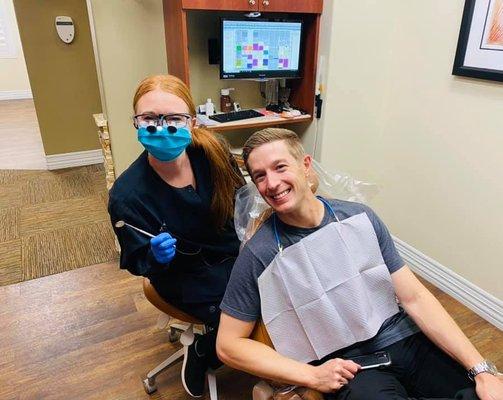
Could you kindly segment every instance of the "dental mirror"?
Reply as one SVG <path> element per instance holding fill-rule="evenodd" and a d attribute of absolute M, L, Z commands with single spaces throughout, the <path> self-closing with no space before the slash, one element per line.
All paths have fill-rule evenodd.
<path fill-rule="evenodd" d="M 130 224 L 126 223 L 122 220 L 119 220 L 114 224 L 116 228 L 121 228 L 125 226 L 127 226 L 147 236 L 151 238 L 155 237 L 154 235 L 141 229 L 134 226 Z"/>

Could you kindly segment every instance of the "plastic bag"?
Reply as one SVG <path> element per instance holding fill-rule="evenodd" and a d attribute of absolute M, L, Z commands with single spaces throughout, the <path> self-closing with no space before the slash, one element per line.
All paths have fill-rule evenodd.
<path fill-rule="evenodd" d="M 313 168 L 318 178 L 319 185 L 316 194 L 329 198 L 334 198 L 362 203 L 366 203 L 372 199 L 379 191 L 377 185 L 361 181 L 354 178 L 348 174 L 342 172 L 330 173 L 323 168 L 316 160 L 313 160 Z"/>
<path fill-rule="evenodd" d="M 357 180 L 349 175 L 342 172 L 330 173 L 323 168 L 317 161 L 313 160 L 312 165 L 312 169 L 308 176 L 308 181 L 313 192 L 324 197 L 366 203 L 379 192 L 376 185 Z M 238 190 L 236 194 L 236 201 L 234 215 L 234 222 L 237 235 L 243 245 L 248 241 L 262 223 L 272 214 L 272 210 L 259 193 L 255 185 L 251 181 Z"/>

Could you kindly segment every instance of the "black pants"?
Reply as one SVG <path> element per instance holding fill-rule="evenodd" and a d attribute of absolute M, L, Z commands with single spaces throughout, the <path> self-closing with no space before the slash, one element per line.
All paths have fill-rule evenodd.
<path fill-rule="evenodd" d="M 336 393 L 327 395 L 326 399 L 337 400 L 380 400 L 419 399 L 452 399 L 475 400 L 479 398 L 475 395 L 474 384 L 467 376 L 466 370 L 452 359 L 435 345 L 423 333 L 417 333 L 384 349 L 390 354 L 392 365 L 383 369 L 372 369 L 359 372 L 349 383 Z"/>
<path fill-rule="evenodd" d="M 216 340 L 220 315 L 220 309 L 219 307 L 220 301 L 216 302 L 200 303 L 184 303 L 171 298 L 168 302 L 182 311 L 198 319 L 204 323 L 207 329 L 206 333 L 196 339 L 197 343 L 197 352 L 204 355 L 208 367 L 215 369 L 221 366 L 222 362 L 218 358 L 216 352 Z"/>

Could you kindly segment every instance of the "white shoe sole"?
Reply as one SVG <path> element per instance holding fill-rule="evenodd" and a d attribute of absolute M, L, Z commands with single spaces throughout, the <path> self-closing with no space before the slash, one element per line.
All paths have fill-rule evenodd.
<path fill-rule="evenodd" d="M 204 396 L 204 393 L 200 395 L 197 396 L 192 394 L 188 388 L 184 378 L 185 374 L 184 373 L 188 356 L 188 347 L 190 346 L 184 346 L 184 354 L 182 366 L 181 375 L 182 384 L 185 390 L 188 394 L 194 398 L 200 398 Z"/>

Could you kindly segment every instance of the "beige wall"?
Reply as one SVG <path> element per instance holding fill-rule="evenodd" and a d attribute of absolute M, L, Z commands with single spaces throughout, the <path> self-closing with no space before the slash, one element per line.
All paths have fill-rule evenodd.
<path fill-rule="evenodd" d="M 117 174 L 123 172 L 138 156 L 142 150 L 141 145 L 137 141 L 131 118 L 133 114 L 132 103 L 134 92 L 139 82 L 148 75 L 160 73 L 167 73 L 167 69 L 162 6 L 162 0 L 127 1 L 127 7 L 122 0 L 92 0 L 88 2 L 92 10 L 99 60 L 102 85 L 102 90 L 104 97 L 105 113 L 109 124 L 115 169 Z"/>
<path fill-rule="evenodd" d="M 502 121 L 503 87 L 501 83 L 454 77 L 451 72 L 464 2 L 428 0 L 409 2 L 391 0 L 387 2 L 336 0 L 333 6 L 333 17 L 330 40 L 330 65 L 327 82 L 321 160 L 327 166 L 345 170 L 363 179 L 376 182 L 382 190 L 372 204 L 396 236 L 498 298 L 503 300 L 503 269 L 501 263 L 503 212 L 502 150 L 503 146 Z"/>
<path fill-rule="evenodd" d="M 91 114 L 102 112 L 87 13 L 86 4 L 79 0 L 53 0 L 49 1 L 27 0 L 16 0 L 14 4 L 22 43 L 40 129 L 46 155 L 50 155 L 97 149 L 99 145 L 97 131 Z M 69 45 L 62 42 L 56 34 L 54 18 L 59 15 L 67 15 L 72 17 L 75 25 L 75 40 Z"/>
<path fill-rule="evenodd" d="M 15 58 L 0 58 L 0 92 L 5 91 L 29 91 L 30 87 L 24 56 L 20 42 L 19 33 L 12 0 L 5 0 L 4 3 L 6 7 L 7 14 L 6 17 L 10 23 L 11 26 L 17 52 Z"/>

